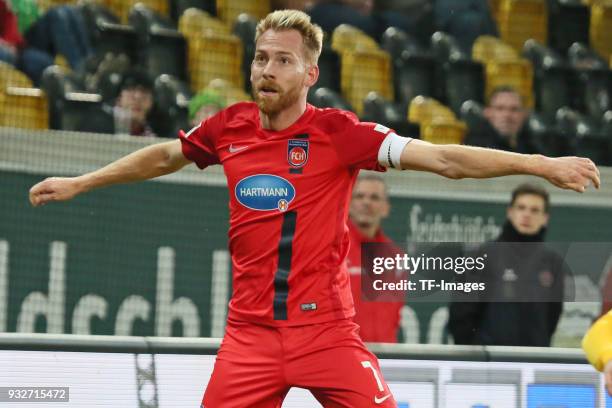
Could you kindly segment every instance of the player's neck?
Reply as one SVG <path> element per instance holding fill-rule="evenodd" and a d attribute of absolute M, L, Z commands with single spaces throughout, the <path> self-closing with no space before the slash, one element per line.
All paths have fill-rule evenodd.
<path fill-rule="evenodd" d="M 260 115 L 261 125 L 263 129 L 277 131 L 281 131 L 293 125 L 305 112 L 307 103 L 305 98 L 273 115 L 264 114 L 260 109 Z"/>
<path fill-rule="evenodd" d="M 375 238 L 379 228 L 377 225 L 371 224 L 355 224 L 357 228 L 363 236 L 364 236 L 369 239 L 371 239 Z"/>

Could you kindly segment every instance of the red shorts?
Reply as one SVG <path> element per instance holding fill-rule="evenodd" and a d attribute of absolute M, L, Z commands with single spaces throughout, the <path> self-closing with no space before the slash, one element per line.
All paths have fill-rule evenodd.
<path fill-rule="evenodd" d="M 350 320 L 339 320 L 326 323 L 295 327 L 277 328 L 256 325 L 243 322 L 228 322 L 225 336 L 218 352 L 213 372 L 202 402 L 203 408 L 265 408 L 280 407 L 290 388 L 294 386 L 308 389 L 324 407 L 377 407 L 397 407 L 394 399 L 381 374 L 377 359 L 365 346 L 358 334 L 359 327 Z"/>

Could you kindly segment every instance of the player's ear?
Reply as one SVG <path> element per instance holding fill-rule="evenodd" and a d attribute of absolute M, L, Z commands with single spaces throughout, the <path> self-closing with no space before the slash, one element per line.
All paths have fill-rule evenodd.
<path fill-rule="evenodd" d="M 315 86 L 313 85 L 317 82 L 319 75 L 319 70 L 318 66 L 315 64 L 313 65 L 309 65 L 307 69 L 307 75 L 305 83 L 305 86 L 310 87 Z"/>

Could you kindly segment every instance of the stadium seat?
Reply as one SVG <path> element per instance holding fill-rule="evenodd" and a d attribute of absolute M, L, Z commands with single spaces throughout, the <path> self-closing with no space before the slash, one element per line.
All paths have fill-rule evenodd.
<path fill-rule="evenodd" d="M 563 53 L 575 42 L 588 43 L 589 37 L 589 24 L 590 12 L 589 7 L 580 0 L 549 0 L 549 19 L 548 44 L 558 52 Z"/>
<path fill-rule="evenodd" d="M 65 5 L 76 4 L 78 0 L 37 0 L 36 4 L 41 14 L 48 10 L 50 8 L 58 6 Z"/>
<path fill-rule="evenodd" d="M 316 89 L 311 89 L 308 95 L 308 102 L 315 106 L 320 108 L 324 108 L 328 107 L 352 111 L 353 109 L 351 105 L 339 94 L 333 90 L 325 87 L 321 87 Z"/>
<path fill-rule="evenodd" d="M 194 8 L 199 9 L 205 11 L 211 15 L 216 16 L 216 4 L 214 0 L 170 0 L 170 16 L 174 21 L 178 21 L 179 19 L 185 11 L 190 8 Z"/>
<path fill-rule="evenodd" d="M 526 40 L 530 39 L 534 39 L 543 44 L 547 43 L 548 30 L 547 25 L 547 9 L 546 0 L 501 0 L 497 14 L 497 21 L 501 38 L 510 45 L 517 51 L 521 51 Z"/>
<path fill-rule="evenodd" d="M 520 58 L 514 49 L 505 43 L 494 37 L 488 36 L 481 36 L 476 41 L 473 48 L 472 53 L 474 59 L 481 62 L 485 65 L 485 72 L 486 76 L 485 87 L 485 99 L 487 99 L 493 90 L 500 86 L 511 86 L 516 89 L 523 98 L 527 107 L 531 108 L 535 105 L 532 91 L 533 85 L 533 68 L 528 60 Z"/>
<path fill-rule="evenodd" d="M 582 69 L 606 69 L 608 68 L 605 60 L 595 52 L 583 43 L 574 42 L 567 51 L 568 61 L 571 66 L 575 69 L 581 70 Z"/>
<path fill-rule="evenodd" d="M 612 3 L 608 1 L 597 1 L 592 4 L 591 9 L 591 18 L 589 34 L 591 47 L 607 60 L 612 56 Z"/>
<path fill-rule="evenodd" d="M 437 32 L 432 35 L 431 39 L 432 49 L 437 60 L 436 69 L 437 84 L 435 96 L 446 103 L 455 113 L 459 112 L 463 103 L 468 100 L 475 100 L 483 103 L 484 93 L 484 69 L 481 63 L 473 60 L 461 48 L 453 37 L 443 32 Z"/>
<path fill-rule="evenodd" d="M 314 86 L 315 88 L 324 87 L 329 88 L 337 92 L 341 92 L 340 85 L 340 76 L 341 68 L 340 57 L 337 52 L 333 50 L 328 42 L 324 42 L 321 54 L 318 61 L 319 71 L 319 77 L 316 84 Z"/>
<path fill-rule="evenodd" d="M 112 10 L 119 18 L 122 23 L 126 24 L 128 21 L 128 17 L 130 10 L 135 4 L 139 3 L 159 13 L 168 17 L 170 16 L 169 9 L 169 0 L 104 0 L 104 2 L 108 8 Z"/>
<path fill-rule="evenodd" d="M 16 69 L 11 65 L 4 62 L 0 61 L 0 89 L 4 89 L 10 86 L 26 88 L 30 88 L 33 87 L 33 83 L 25 74 L 20 71 Z"/>
<path fill-rule="evenodd" d="M 462 144 L 467 132 L 467 127 L 465 123 L 456 120 L 436 119 L 421 125 L 420 136 L 421 140 L 436 144 Z"/>
<path fill-rule="evenodd" d="M 388 52 L 392 59 L 393 67 L 393 83 L 396 102 L 402 105 L 404 112 L 411 100 L 418 95 L 434 96 L 435 66 L 435 60 L 429 53 L 420 46 L 416 39 L 410 36 L 401 30 L 394 27 L 389 27 L 383 34 L 381 43 L 384 50 Z"/>
<path fill-rule="evenodd" d="M 493 36 L 484 35 L 479 37 L 475 42 L 472 49 L 472 58 L 485 64 L 492 60 L 515 60 L 519 58 L 518 52 L 508 44 Z"/>
<path fill-rule="evenodd" d="M 375 92 L 370 92 L 366 97 L 364 101 L 364 110 L 360 120 L 382 124 L 394 130 L 397 134 L 408 137 L 419 137 L 419 130 L 417 125 L 411 124 L 406 120 L 405 108 L 398 104 L 386 100 L 380 95 Z"/>
<path fill-rule="evenodd" d="M 532 112 L 527 120 L 526 125 L 527 132 L 531 142 L 538 153 L 553 157 L 557 157 L 571 155 L 575 154 L 567 135 L 560 132 L 556 125 L 554 117 L 545 116 L 536 112 Z"/>
<path fill-rule="evenodd" d="M 563 135 L 569 139 L 576 155 L 591 158 L 597 165 L 608 165 L 610 161 L 609 155 L 610 143 L 610 138 L 603 133 L 601 128 L 595 120 L 568 108 L 561 108 L 557 114 L 557 123 L 559 128 Z"/>
<path fill-rule="evenodd" d="M 37 88 L 9 86 L 4 88 L 0 89 L 0 126 L 12 127 L 30 129 L 49 129 L 47 100 L 43 91 Z"/>
<path fill-rule="evenodd" d="M 242 61 L 243 55 L 242 44 L 239 38 L 233 35 L 225 35 L 212 32 L 206 32 L 199 36 L 189 39 L 188 65 L 191 82 L 192 90 L 196 91 L 202 89 L 212 80 L 216 78 L 225 79 L 240 88 L 244 88 L 244 78 L 242 72 Z"/>
<path fill-rule="evenodd" d="M 418 96 L 411 101 L 408 110 L 408 120 L 413 123 L 424 124 L 438 119 L 449 120 L 449 121 L 456 120 L 454 113 L 447 107 L 442 104 L 435 99 L 422 96 Z"/>
<path fill-rule="evenodd" d="M 467 100 L 461 105 L 459 117 L 467 124 L 468 128 L 471 128 L 476 126 L 484 120 L 483 115 L 483 105 L 477 101 L 471 100 Z"/>
<path fill-rule="evenodd" d="M 340 82 L 342 94 L 355 109 L 358 115 L 362 114 L 363 106 L 363 101 L 369 92 L 376 91 L 388 100 L 393 100 L 392 71 L 390 57 L 388 53 L 380 49 L 375 41 L 358 29 L 342 23 L 333 31 L 331 43 L 332 49 L 339 53 L 341 59 Z"/>
<path fill-rule="evenodd" d="M 95 93 L 69 92 L 66 95 L 60 119 L 61 127 L 63 130 L 110 134 L 114 133 L 114 118 L 110 107 L 103 104 L 101 95 Z"/>
<path fill-rule="evenodd" d="M 184 81 L 188 80 L 186 63 L 187 59 L 187 44 L 185 39 L 176 29 L 176 25 L 169 18 L 159 14 L 139 3 L 130 12 L 129 19 L 130 25 L 138 32 L 139 54 L 138 60 L 146 69 L 151 78 L 155 78 L 162 74 L 169 74 L 177 77 Z"/>
<path fill-rule="evenodd" d="M 52 66 L 47 67 L 43 73 L 41 80 L 41 88 L 47 96 L 49 115 L 49 125 L 51 129 L 62 129 L 61 124 L 61 116 L 64 109 L 66 93 L 82 91 L 86 87 L 78 77 L 72 73 L 68 72 L 63 68 L 57 65 Z"/>
<path fill-rule="evenodd" d="M 224 79 L 216 78 L 209 82 L 205 89 L 209 89 L 212 90 L 219 95 L 224 98 L 227 105 L 230 105 L 239 102 L 246 101 L 250 101 L 251 97 L 245 92 L 243 88 L 239 87 L 232 83 Z"/>
<path fill-rule="evenodd" d="M 220 20 L 212 16 L 205 11 L 195 8 L 189 8 L 183 13 L 179 19 L 179 30 L 188 40 L 192 37 L 196 37 L 205 32 L 214 32 L 219 34 L 228 35 L 230 34 L 230 28 Z"/>
<path fill-rule="evenodd" d="M 162 137 L 175 137 L 181 129 L 185 130 L 190 128 L 188 117 L 188 104 L 193 95 L 188 84 L 173 76 L 164 74 L 155 79 L 154 84 L 154 95 L 155 105 L 151 116 L 152 120 L 151 124 L 156 134 Z"/>
<path fill-rule="evenodd" d="M 551 48 L 546 47 L 534 40 L 527 40 L 523 49 L 523 54 L 532 64 L 534 68 L 534 92 L 536 100 L 536 110 L 549 117 L 554 117 L 558 109 L 562 107 L 571 105 L 571 93 L 570 82 L 572 77 L 572 73 L 563 58 L 555 51 Z"/>
<path fill-rule="evenodd" d="M 242 40 L 243 48 L 243 59 L 242 70 L 244 78 L 250 78 L 250 70 L 251 64 L 254 58 L 255 50 L 255 46 L 254 41 L 257 22 L 253 17 L 245 13 L 241 13 L 237 18 L 232 29 L 232 33 Z M 247 92 L 251 89 L 250 81 L 246 80 L 245 83 Z M 323 69 L 319 62 L 322 71 Z"/>
<path fill-rule="evenodd" d="M 379 47 L 375 40 L 357 28 L 346 24 L 340 24 L 333 32 L 331 36 L 331 47 L 340 54 L 344 52 L 351 52 L 357 50 L 379 50 Z"/>
<path fill-rule="evenodd" d="M 246 13 L 253 16 L 258 20 L 263 18 L 271 11 L 270 0 L 259 0 L 255 1 L 249 0 L 216 0 L 216 4 L 217 16 L 228 25 L 231 26 L 239 15 L 243 13 Z"/>

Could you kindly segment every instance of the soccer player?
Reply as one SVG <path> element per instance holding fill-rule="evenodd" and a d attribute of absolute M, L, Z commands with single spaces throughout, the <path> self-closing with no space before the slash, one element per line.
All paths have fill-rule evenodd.
<path fill-rule="evenodd" d="M 279 407 L 291 386 L 306 388 L 326 407 L 395 407 L 395 402 L 381 374 L 376 357 L 367 350 L 358 335 L 344 260 L 348 247 L 346 220 L 352 186 L 360 168 L 383 171 L 388 168 L 430 171 L 453 179 L 467 177 L 485 178 L 513 174 L 536 174 L 561 187 L 583 192 L 590 183 L 599 186 L 598 168 L 588 159 L 571 157 L 550 158 L 453 145 L 437 145 L 401 137 L 382 125 L 359 122 L 354 114 L 336 109 L 318 109 L 306 103 L 307 91 L 318 79 L 317 59 L 320 53 L 323 33 L 302 11 L 284 10 L 271 13 L 258 24 L 250 79 L 256 103 L 238 103 L 219 112 L 176 140 L 146 147 L 93 172 L 78 177 L 46 179 L 30 189 L 30 202 L 36 206 L 68 199 L 85 192 L 108 185 L 144 180 L 174 172 L 194 161 L 200 168 L 222 164 L 230 193 L 230 219 L 229 242 L 233 266 L 233 290 L 226 331 L 203 401 L 203 407 Z"/>

